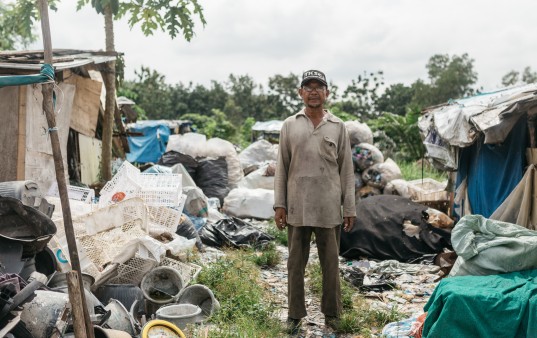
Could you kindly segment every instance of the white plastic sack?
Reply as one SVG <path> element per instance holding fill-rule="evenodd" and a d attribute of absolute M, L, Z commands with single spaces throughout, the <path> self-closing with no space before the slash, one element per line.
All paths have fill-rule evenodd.
<path fill-rule="evenodd" d="M 354 145 L 362 143 L 366 143 L 373 144 L 373 134 L 370 128 L 365 123 L 361 123 L 357 121 L 346 121 L 345 123 L 349 136 L 351 145 Z"/>
<path fill-rule="evenodd" d="M 406 198 L 410 198 L 412 194 L 409 190 L 409 185 L 411 184 L 407 181 L 403 179 L 394 179 L 386 184 L 385 188 L 384 186 L 383 194 L 388 195 L 396 195 L 401 196 Z"/>
<path fill-rule="evenodd" d="M 274 205 L 274 191 L 265 189 L 252 189 L 238 188 L 232 190 L 224 200 L 223 211 L 229 215 L 241 218 L 247 218 L 268 219 L 274 216 L 273 203 Z"/>
<path fill-rule="evenodd" d="M 264 176 L 268 168 L 268 164 L 265 164 L 258 169 L 254 171 L 246 176 L 239 182 L 238 186 L 239 188 L 256 189 L 263 189 L 274 190 L 274 176 Z"/>
<path fill-rule="evenodd" d="M 185 204 L 183 209 L 190 215 L 197 217 L 208 217 L 208 199 L 201 189 L 197 187 L 183 187 L 183 193 L 187 196 Z"/>
<path fill-rule="evenodd" d="M 239 157 L 242 169 L 244 169 L 253 165 L 259 165 L 266 162 L 273 161 L 277 161 L 278 149 L 278 145 L 274 145 L 269 142 L 265 140 L 261 140 L 255 142 L 251 144 L 239 154 Z"/>
<path fill-rule="evenodd" d="M 384 157 L 381 151 L 375 146 L 371 144 L 367 143 L 361 143 L 352 147 L 352 157 L 354 166 L 356 170 L 362 172 L 370 167 L 375 164 L 384 162 Z"/>
<path fill-rule="evenodd" d="M 175 151 L 184 154 L 188 155 L 194 158 L 199 157 L 206 157 L 206 145 L 207 141 L 205 135 L 196 133 L 187 133 L 180 135 L 170 135 L 167 146 L 166 152 L 171 151 Z"/>
<path fill-rule="evenodd" d="M 400 169 L 396 163 L 392 160 L 388 158 L 384 163 L 376 164 L 365 170 L 362 175 L 363 180 L 370 186 L 380 189 L 383 189 L 387 183 L 393 180 L 402 178 L 402 174 Z"/>

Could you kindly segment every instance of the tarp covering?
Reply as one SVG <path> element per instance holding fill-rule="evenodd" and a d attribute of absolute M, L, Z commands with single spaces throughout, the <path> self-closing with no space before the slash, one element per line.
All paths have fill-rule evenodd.
<path fill-rule="evenodd" d="M 34 84 L 39 83 L 54 82 L 54 70 L 51 64 L 43 64 L 41 68 L 40 74 L 32 75 L 20 75 L 4 76 L 0 76 L 0 87 L 11 86 L 16 86 Z"/>
<path fill-rule="evenodd" d="M 403 197 L 390 195 L 379 195 L 360 200 L 356 205 L 357 217 L 353 229 L 349 232 L 341 232 L 340 256 L 350 259 L 359 259 L 365 257 L 372 259 L 393 259 L 403 262 L 408 262 L 429 254 L 439 253 L 445 248 L 450 246 L 450 231 L 436 228 L 426 222 L 423 218 L 423 213 L 429 208 Z M 404 225 L 406 219 L 414 225 Z"/>
<path fill-rule="evenodd" d="M 482 139 L 469 147 L 461 149 L 459 161 L 459 166 L 456 185 L 459 186 L 463 179 L 467 178 L 467 189 L 472 213 L 482 215 L 488 218 L 513 190 L 522 178 L 524 172 L 527 135 L 527 119 L 521 118 L 503 143 L 495 145 L 483 144 Z"/>
<path fill-rule="evenodd" d="M 537 230 L 537 200 L 533 197 L 537 195 L 537 167 L 532 163 L 527 169 L 523 177 L 516 187 L 501 205 L 494 212 L 489 218 L 492 219 L 516 224 L 532 230 Z"/>
<path fill-rule="evenodd" d="M 427 313 L 423 328 L 423 337 L 449 337 L 453 338 L 480 337 L 500 337 L 504 338 L 517 337 L 535 337 L 537 332 L 537 270 L 528 270 L 514 273 L 487 276 L 465 276 L 445 278 L 438 285 L 424 308 Z"/>
<path fill-rule="evenodd" d="M 170 129 L 166 124 L 161 121 L 142 121 L 135 124 L 128 129 L 133 132 L 143 133 L 143 136 L 128 136 L 128 141 L 131 152 L 127 154 L 127 160 L 132 163 L 136 162 L 141 163 L 153 162 L 156 163 L 161 157 L 165 151 L 170 133 Z"/>
<path fill-rule="evenodd" d="M 272 132 L 279 133 L 283 125 L 283 121 L 277 120 L 270 120 L 272 121 L 260 122 L 256 122 L 252 127 L 252 131 L 257 131 Z"/>
<path fill-rule="evenodd" d="M 479 215 L 466 215 L 458 222 L 452 231 L 452 246 L 458 257 L 450 273 L 451 276 L 474 275 L 487 275 L 533 269 L 537 269 L 537 231 L 527 229 L 518 225 L 504 222 L 487 219 Z"/>

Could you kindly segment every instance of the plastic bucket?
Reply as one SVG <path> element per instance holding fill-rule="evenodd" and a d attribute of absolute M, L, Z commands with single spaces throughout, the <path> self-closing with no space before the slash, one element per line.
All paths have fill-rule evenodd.
<path fill-rule="evenodd" d="M 109 329 L 105 329 L 99 326 L 95 325 L 93 326 L 94 330 L 94 337 L 97 338 L 131 338 L 131 335 L 126 332 L 117 330 Z"/>
<path fill-rule="evenodd" d="M 165 304 L 174 302 L 177 298 L 184 285 L 184 283 L 179 271 L 169 267 L 162 266 L 154 269 L 147 273 L 142 279 L 140 287 L 145 298 L 151 302 L 157 304 Z"/>
<path fill-rule="evenodd" d="M 136 325 L 133 318 L 129 312 L 118 300 L 111 299 L 109 303 L 106 305 L 105 309 L 111 312 L 110 316 L 106 322 L 107 326 L 108 326 L 112 329 L 117 330 L 124 331 L 134 336 L 136 333 Z"/>
<path fill-rule="evenodd" d="M 198 306 L 190 304 L 174 304 L 172 305 L 167 305 L 160 308 L 156 311 L 156 318 L 168 321 L 174 324 L 182 330 L 185 328 L 188 323 L 194 323 L 199 322 L 199 316 L 203 310 Z"/>
<path fill-rule="evenodd" d="M 109 303 L 110 299 L 115 299 L 119 301 L 123 304 L 126 309 L 130 309 L 133 303 L 137 300 L 143 300 L 144 296 L 141 290 L 138 286 L 131 284 L 107 284 L 100 286 L 95 290 L 95 294 L 98 299 L 104 304 Z"/>
<path fill-rule="evenodd" d="M 205 319 L 213 314 L 217 310 L 220 308 L 220 304 L 210 289 L 204 285 L 199 284 L 195 284 L 187 287 L 182 290 L 177 299 L 177 303 L 182 304 L 192 304 L 200 307 L 202 310 L 201 316 Z"/>

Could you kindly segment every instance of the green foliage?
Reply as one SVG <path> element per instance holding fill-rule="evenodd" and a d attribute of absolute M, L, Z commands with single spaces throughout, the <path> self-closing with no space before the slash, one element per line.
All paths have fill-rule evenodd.
<path fill-rule="evenodd" d="M 530 66 L 523 68 L 525 69 L 521 72 L 513 70 L 508 73 L 502 77 L 502 86 L 510 86 L 524 84 L 529 84 L 537 82 L 537 72 L 532 71 Z"/>
<path fill-rule="evenodd" d="M 402 116 L 390 113 L 384 113 L 376 119 L 368 121 L 368 124 L 374 133 L 380 131 L 382 131 L 397 147 L 394 154 L 390 157 L 395 157 L 394 160 L 416 160 L 422 157 L 425 150 L 422 142 L 417 123 L 419 116 L 419 111 L 409 109 L 406 115 Z"/>
<path fill-rule="evenodd" d="M 365 72 L 361 75 L 358 76 L 356 80 L 352 80 L 351 84 L 346 88 L 343 94 L 343 99 L 340 104 L 342 110 L 359 118 L 364 121 L 377 115 L 375 109 L 381 88 L 384 84 L 383 71 L 378 71 L 369 73 Z"/>
<path fill-rule="evenodd" d="M 79 10 L 84 6 L 89 3 L 91 3 L 91 6 L 95 9 L 98 14 L 103 14 L 104 16 L 104 9 L 108 6 L 110 6 L 111 12 L 115 15 L 117 15 L 119 11 L 119 0 L 78 0 L 77 5 L 77 11 Z"/>
<path fill-rule="evenodd" d="M 428 162 L 424 159 L 422 159 L 418 161 L 406 162 L 399 162 L 397 163 L 401 171 L 403 178 L 408 181 L 424 178 L 432 178 L 438 181 L 444 181 L 448 179 L 447 172 L 442 172 L 436 169 Z"/>
<path fill-rule="evenodd" d="M 226 115 L 221 111 L 217 109 L 213 109 L 211 116 L 206 116 L 198 114 L 186 114 L 181 116 L 180 119 L 185 120 L 191 120 L 193 123 L 193 127 L 200 133 L 205 135 L 209 138 L 217 137 L 236 143 L 238 134 L 236 126 L 226 119 Z"/>
<path fill-rule="evenodd" d="M 267 230 L 268 234 L 274 237 L 276 242 L 284 246 L 288 246 L 288 233 L 286 229 L 284 230 L 278 230 L 275 224 L 274 219 L 270 219 L 270 224 Z"/>
<path fill-rule="evenodd" d="M 251 142 L 252 140 L 252 128 L 255 123 L 255 119 L 251 117 L 247 117 L 244 121 L 243 123 L 240 127 L 240 134 L 241 138 L 239 144 L 242 149 L 246 148 Z"/>
<path fill-rule="evenodd" d="M 220 302 L 221 308 L 210 320 L 216 325 L 211 331 L 210 337 L 236 337 L 251 336 L 243 334 L 250 332 L 252 337 L 263 337 L 276 336 L 283 329 L 279 321 L 276 317 L 276 306 L 268 300 L 268 296 L 259 282 L 259 270 L 246 255 L 242 255 L 239 253 L 229 252 L 217 261 L 203 268 L 198 277 L 197 282 L 210 288 Z"/>
<path fill-rule="evenodd" d="M 147 36 L 151 35 L 158 29 L 169 34 L 173 40 L 181 31 L 185 40 L 190 41 L 194 35 L 195 22 L 191 19 L 196 15 L 204 26 L 206 23 L 203 13 L 203 9 L 197 0 L 182 0 L 177 2 L 168 0 L 146 0 L 144 1 L 127 1 L 119 3 L 119 9 L 117 13 L 118 19 L 128 15 L 128 21 L 131 28 L 137 24 L 141 25 L 142 32 Z M 92 0 L 92 2 L 112 2 L 118 0 Z M 78 0 L 86 3 L 89 0 Z"/>
<path fill-rule="evenodd" d="M 298 88 L 300 84 L 300 77 L 296 74 L 291 73 L 287 76 L 277 75 L 269 78 L 269 98 L 274 99 L 274 104 L 276 109 L 276 113 L 280 118 L 284 118 L 295 113 L 301 109 L 303 104 L 302 100 L 298 92 Z"/>
<path fill-rule="evenodd" d="M 466 53 L 460 56 L 456 55 L 451 56 L 438 54 L 431 57 L 426 66 L 431 84 L 426 84 L 420 80 L 416 81 L 413 85 L 415 93 L 413 102 L 422 108 L 428 106 L 445 103 L 450 99 L 455 99 L 475 94 L 477 90 L 472 87 L 476 82 L 478 77 L 474 69 L 473 60 Z"/>
<path fill-rule="evenodd" d="M 381 113 L 383 112 L 387 112 L 402 116 L 406 114 L 406 108 L 412 101 L 414 94 L 414 88 L 406 86 L 400 83 L 391 85 L 387 88 L 381 96 L 377 99 L 376 104 L 376 110 Z"/>
<path fill-rule="evenodd" d="M 276 246 L 275 242 L 269 242 L 268 244 L 258 250 L 254 250 L 251 258 L 254 263 L 258 266 L 262 268 L 270 268 L 274 267 L 280 263 L 281 259 L 281 255 Z"/>
<path fill-rule="evenodd" d="M 36 41 L 37 37 L 34 33 L 34 24 L 40 20 L 40 16 L 38 8 L 34 0 L 17 0 L 16 2 L 10 3 L 0 2 L 0 50 L 13 50 L 22 47 L 26 47 L 31 43 Z M 57 0 L 48 0 L 49 8 L 53 10 L 57 10 L 56 4 Z"/>

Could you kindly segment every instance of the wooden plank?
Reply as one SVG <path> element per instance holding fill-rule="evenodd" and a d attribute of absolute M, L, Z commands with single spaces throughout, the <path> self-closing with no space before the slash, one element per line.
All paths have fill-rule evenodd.
<path fill-rule="evenodd" d="M 18 114 L 19 110 L 19 91 L 18 87 L 4 87 L 0 89 L 0 115 L 2 118 L 2 122 L 0 125 L 0 157 L 1 161 L 0 168 L 0 182 L 17 180 L 17 165 L 18 143 L 17 145 L 19 126 L 19 118 Z"/>
<path fill-rule="evenodd" d="M 97 139 L 88 137 L 82 134 L 78 135 L 80 154 L 81 180 L 82 183 L 89 185 L 93 184 L 99 181 L 99 170 L 102 147 L 101 141 Z"/>
<path fill-rule="evenodd" d="M 26 145 L 26 106 L 27 86 L 20 86 L 18 98 L 19 98 L 19 105 L 18 114 L 19 118 L 18 125 L 18 134 L 17 143 L 18 147 L 17 156 L 17 180 L 25 180 L 25 167 Z"/>
<path fill-rule="evenodd" d="M 101 82 L 73 74 L 69 79 L 69 82 L 76 81 L 76 90 L 72 109 L 70 127 L 82 134 L 91 137 L 95 137 L 95 132 L 97 125 L 98 116 L 100 104 L 100 98 L 103 85 Z"/>
<path fill-rule="evenodd" d="M 37 86 L 28 86 L 26 101 L 26 135 L 25 179 L 35 180 L 43 191 L 47 191 L 55 180 L 54 163 L 52 153 L 52 148 L 49 134 L 47 134 L 48 126 L 45 115 L 43 114 L 41 89 Z M 74 96 L 75 86 L 67 83 L 60 83 L 57 93 L 56 124 L 61 147 L 62 158 L 64 163 L 65 173 L 66 180 L 68 180 L 67 161 L 67 143 L 69 130 L 70 114 Z"/>

